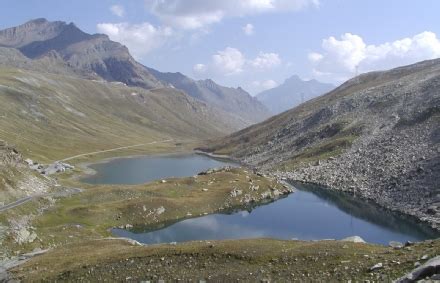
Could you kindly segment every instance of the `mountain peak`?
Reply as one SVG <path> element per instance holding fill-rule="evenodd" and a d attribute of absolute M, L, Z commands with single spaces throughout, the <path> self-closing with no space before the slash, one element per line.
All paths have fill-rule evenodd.
<path fill-rule="evenodd" d="M 292 81 L 304 81 L 297 75 L 292 75 L 292 76 L 286 79 L 285 82 Z"/>
<path fill-rule="evenodd" d="M 128 84 L 148 88 L 153 88 L 161 85 L 156 78 L 152 75 L 140 64 L 132 58 L 127 48 L 121 44 L 110 40 L 108 36 L 100 34 L 91 35 L 83 31 L 72 22 L 68 23 L 61 21 L 49 21 L 43 18 L 39 18 L 28 21 L 24 24 L 18 26 L 0 30 L 0 47 L 14 48 L 18 50 L 29 59 L 48 58 L 58 58 L 63 61 L 76 72 L 85 74 L 87 77 L 94 76 L 98 76 L 108 81 L 119 81 Z M 52 67 L 48 65 L 48 70 Z"/>
<path fill-rule="evenodd" d="M 13 29 L 20 30 L 30 32 L 34 32 L 33 28 L 42 29 L 61 29 L 69 25 L 63 21 L 50 21 L 45 18 L 37 18 L 35 19 L 29 20 L 29 21 L 23 24 L 16 27 L 10 28 Z M 68 24 L 70 25 L 74 23 L 72 23 Z"/>
<path fill-rule="evenodd" d="M 264 91 L 257 95 L 257 98 L 268 108 L 275 114 L 280 113 L 310 99 L 323 94 L 334 88 L 334 85 L 322 83 L 316 80 L 302 80 L 298 75 L 294 75 L 287 79 L 286 79 L 284 83 L 274 88 Z"/>
<path fill-rule="evenodd" d="M 44 24 L 50 22 L 45 18 L 38 18 L 30 20 L 29 21 L 24 24 L 24 25 L 28 25 L 32 24 L 35 25 L 39 25 Z"/>
<path fill-rule="evenodd" d="M 51 22 L 44 18 L 39 18 L 37 19 L 31 20 L 23 24 L 18 26 L 5 29 L 0 31 L 0 46 L 16 48 L 20 48 L 34 42 L 40 41 L 44 41 L 55 37 L 61 33 L 64 29 L 67 23 L 59 21 L 55 22 Z"/>

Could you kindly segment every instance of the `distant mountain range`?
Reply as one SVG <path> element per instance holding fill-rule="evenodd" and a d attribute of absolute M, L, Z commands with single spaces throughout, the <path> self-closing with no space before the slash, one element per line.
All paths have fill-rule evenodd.
<path fill-rule="evenodd" d="M 288 79 L 282 84 L 274 88 L 259 93 L 256 97 L 270 110 L 272 114 L 277 114 L 290 109 L 306 101 L 330 91 L 335 88 L 335 86 L 327 83 L 323 83 L 313 79 L 311 80 L 303 80 L 295 75 Z"/>
<path fill-rule="evenodd" d="M 94 151 L 155 141 L 173 140 L 162 147 L 195 143 L 201 140 L 222 136 L 269 117 L 269 111 L 256 99 L 240 88 L 229 88 L 221 86 L 210 80 L 196 81 L 179 73 L 162 73 L 138 63 L 130 54 L 126 47 L 101 34 L 90 35 L 77 28 L 73 23 L 51 22 L 44 19 L 36 19 L 19 26 L 0 31 L 0 138 L 14 145 L 27 156 L 42 161 L 58 160 L 70 155 L 82 153 L 86 150 Z"/>
<path fill-rule="evenodd" d="M 195 98 L 222 109 L 223 110 L 236 115 L 245 121 L 261 121 L 270 116 L 269 112 L 266 107 L 255 98 L 249 95 L 246 91 L 239 87 L 237 88 L 231 88 L 222 86 L 209 79 L 196 81 L 180 73 L 162 73 L 150 68 L 147 68 L 151 74 L 152 74 L 164 84 L 182 90 Z"/>
<path fill-rule="evenodd" d="M 156 70 L 146 67 L 135 60 L 130 54 L 128 49 L 121 44 L 110 40 L 107 35 L 99 34 L 90 35 L 82 31 L 72 23 L 68 24 L 60 21 L 50 22 L 45 19 L 36 19 L 19 26 L 10 28 L 0 31 L 0 64 L 22 68 L 60 74 L 75 74 L 84 78 L 124 83 L 129 86 L 135 86 L 147 89 L 172 87 L 183 91 L 187 94 L 199 100 L 228 113 L 237 119 L 237 123 L 243 127 L 265 119 L 270 115 L 268 110 L 256 99 L 250 96 L 247 92 L 240 88 L 228 88 L 221 86 L 210 80 L 206 81 L 195 81 L 179 73 L 162 73 Z"/>

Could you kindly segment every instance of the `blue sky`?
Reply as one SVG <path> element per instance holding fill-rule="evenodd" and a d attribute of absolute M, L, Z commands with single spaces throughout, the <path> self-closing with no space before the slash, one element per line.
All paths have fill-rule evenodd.
<path fill-rule="evenodd" d="M 230 86 L 241 86 L 254 94 L 266 88 L 276 86 L 295 73 L 306 79 L 312 78 L 337 84 L 351 77 L 356 73 L 389 68 L 422 60 L 440 57 L 440 16 L 440 1 L 432 0 L 371 0 L 367 1 L 345 0 L 135 0 L 120 1 L 100 0 L 91 1 L 29 0 L 25 1 L 1 0 L 0 28 L 15 26 L 34 18 L 44 17 L 50 20 L 60 20 L 74 23 L 88 33 L 107 33 L 112 39 L 128 46 L 134 56 L 144 64 L 162 71 L 179 71 L 197 79 L 212 78 L 218 82 Z"/>

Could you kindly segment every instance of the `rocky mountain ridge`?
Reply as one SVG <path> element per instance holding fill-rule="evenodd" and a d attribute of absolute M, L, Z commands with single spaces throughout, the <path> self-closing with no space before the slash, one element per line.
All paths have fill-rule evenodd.
<path fill-rule="evenodd" d="M 243 120 L 243 123 L 247 124 L 251 124 L 255 122 L 260 122 L 269 117 L 270 113 L 263 104 L 240 87 L 236 88 L 225 87 L 217 84 L 212 79 L 200 80 L 194 80 L 180 73 L 165 73 L 159 72 L 153 69 L 148 70 L 163 83 L 168 86 L 182 90 L 186 93 L 195 98 L 222 109 L 225 111 L 234 115 L 239 119 Z"/>
<path fill-rule="evenodd" d="M 116 42 L 111 41 L 106 35 L 100 34 L 91 35 L 82 31 L 73 23 L 68 24 L 60 21 L 50 22 L 45 19 L 36 19 L 19 26 L 10 28 L 0 31 L 0 46 L 17 49 L 27 57 L 31 59 L 36 59 L 47 56 L 55 56 L 67 63 L 68 67 L 76 70 L 95 78 L 100 78 L 109 81 L 118 81 L 129 85 L 150 88 L 158 87 L 162 86 L 158 80 L 153 76 L 140 64 L 134 60 L 126 47 Z"/>

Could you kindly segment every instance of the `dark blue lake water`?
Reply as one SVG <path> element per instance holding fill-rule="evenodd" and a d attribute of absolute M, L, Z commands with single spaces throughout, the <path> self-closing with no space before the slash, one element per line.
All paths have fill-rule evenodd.
<path fill-rule="evenodd" d="M 136 227 L 132 230 L 114 229 L 113 233 L 118 236 L 130 238 L 148 244 L 191 241 L 196 240 L 211 240 L 257 238 L 263 237 L 267 238 L 313 240 L 326 239 L 340 239 L 355 235 L 362 237 L 366 241 L 372 243 L 387 244 L 391 241 L 417 241 L 439 237 L 439 233 L 411 218 L 385 210 L 373 204 L 355 199 L 350 196 L 321 189 L 297 185 L 300 189 L 287 197 L 268 204 L 259 206 L 249 211 L 245 210 L 226 214 L 215 214 L 184 220 L 153 231 L 145 227 Z"/>
<path fill-rule="evenodd" d="M 113 233 L 118 236 L 131 238 L 147 244 L 201 240 L 212 240 L 233 239 L 267 237 L 281 239 L 298 239 L 307 240 L 330 239 L 340 239 L 355 235 L 362 237 L 365 241 L 374 243 L 387 244 L 391 241 L 416 241 L 439 237 L 438 233 L 413 219 L 397 213 L 390 212 L 364 200 L 360 200 L 348 195 L 308 185 L 298 184 L 292 184 L 299 189 L 287 197 L 268 204 L 258 206 L 251 209 L 210 215 L 184 220 L 174 223 L 167 223 L 159 227 L 136 227 L 130 231 L 122 229 L 113 229 Z M 116 159 L 106 163 L 97 164 L 90 166 L 98 173 L 83 180 L 86 182 L 94 184 L 139 184 L 164 178 L 192 176 L 203 170 L 228 165 L 237 165 L 229 162 L 217 160 L 201 155 L 188 154 L 184 155 L 156 156 L 146 156 Z"/>
<path fill-rule="evenodd" d="M 228 165 L 237 166 L 235 163 L 223 160 L 214 159 L 203 155 L 193 154 L 183 154 L 179 155 L 149 156 L 143 156 L 128 158 L 123 158 L 115 159 L 105 163 L 100 163 L 88 166 L 97 172 L 96 174 L 82 179 L 83 182 L 91 184 L 140 184 L 156 180 L 173 177 L 184 177 L 191 176 L 208 169 L 220 167 Z"/>

